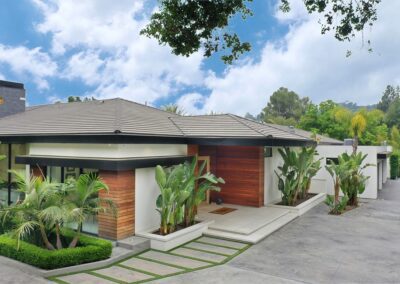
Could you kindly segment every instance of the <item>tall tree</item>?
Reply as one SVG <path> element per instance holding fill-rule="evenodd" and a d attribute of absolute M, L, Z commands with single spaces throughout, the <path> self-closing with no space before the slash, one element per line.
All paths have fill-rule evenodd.
<path fill-rule="evenodd" d="M 355 155 L 357 152 L 357 150 L 359 142 L 359 138 L 363 133 L 365 131 L 366 127 L 367 124 L 366 119 L 362 113 L 357 113 L 352 117 L 351 122 L 351 131 L 353 135 L 353 154 Z"/>
<path fill-rule="evenodd" d="M 229 31 L 230 20 L 235 16 L 240 15 L 245 19 L 253 14 L 248 5 L 252 0 L 163 0 L 159 0 L 159 10 L 152 15 L 150 23 L 140 33 L 157 39 L 160 44 L 171 46 L 173 54 L 187 56 L 204 49 L 204 57 L 210 57 L 214 52 L 225 51 L 221 59 L 226 63 L 231 63 L 241 55 L 251 49 L 251 44 L 247 42 L 242 42 L 237 34 Z M 309 13 L 320 14 L 321 33 L 324 34 L 329 31 L 333 31 L 335 38 L 340 41 L 347 41 L 352 39 L 358 32 L 362 32 L 366 26 L 372 26 L 377 19 L 377 12 L 376 7 L 381 0 L 308 0 L 303 2 Z M 278 7 L 284 12 L 289 12 L 291 0 L 279 0 L 281 5 Z"/>
<path fill-rule="evenodd" d="M 390 105 L 400 97 L 400 88 L 399 86 L 395 87 L 390 85 L 387 85 L 387 86 L 380 101 L 376 107 L 384 112 L 385 112 L 389 109 Z"/>
<path fill-rule="evenodd" d="M 385 119 L 386 122 L 389 127 L 396 126 L 399 128 L 400 126 L 400 98 L 398 98 L 392 102 L 386 112 Z"/>
<path fill-rule="evenodd" d="M 300 98 L 298 94 L 293 91 L 289 91 L 287 88 L 281 87 L 270 96 L 267 106 L 263 109 L 262 114 L 264 121 L 272 123 L 290 125 L 296 125 L 300 118 L 306 111 L 306 110 L 311 103 L 309 97 Z"/>
<path fill-rule="evenodd" d="M 400 150 L 400 134 L 399 129 L 395 126 L 393 126 L 391 130 L 390 137 L 390 145 L 392 145 L 393 149 L 397 151 Z"/>

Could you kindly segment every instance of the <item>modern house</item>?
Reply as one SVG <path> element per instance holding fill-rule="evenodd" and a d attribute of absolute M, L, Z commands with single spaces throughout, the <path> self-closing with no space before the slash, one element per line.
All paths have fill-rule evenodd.
<path fill-rule="evenodd" d="M 0 81 L 0 116 L 6 116 L 0 119 L 0 153 L 8 157 L 0 162 L 1 178 L 6 181 L 1 191 L 0 197 L 4 203 L 13 203 L 19 195 L 13 191 L 11 174 L 7 174 L 7 169 L 23 169 L 35 175 L 44 175 L 55 181 L 63 181 L 69 177 L 75 177 L 84 172 L 97 172 L 110 187 L 110 196 L 120 209 L 117 217 L 101 214 L 97 220 L 88 221 L 82 229 L 106 238 L 121 239 L 157 227 L 159 223 L 159 216 L 155 209 L 155 202 L 159 190 L 154 178 L 156 165 L 174 165 L 191 159 L 193 155 L 198 155 L 200 160 L 207 161 L 209 169 L 218 176 L 224 177 L 225 182 L 220 193 L 211 193 L 210 200 L 221 199 L 224 203 L 252 207 L 259 207 L 279 201 L 280 195 L 274 170 L 282 162 L 276 148 L 283 147 L 299 147 L 315 145 L 315 141 L 310 138 L 310 133 L 281 126 L 259 123 L 231 114 L 218 115 L 182 116 L 163 111 L 152 107 L 121 99 L 116 99 L 69 103 L 60 103 L 25 108 L 25 92 L 22 84 Z M 321 136 L 318 152 L 323 159 L 335 158 L 340 152 L 347 151 L 350 146 L 344 146 L 342 142 Z M 317 192 L 328 192 L 330 178 L 322 171 L 313 182 L 312 191 Z M 384 161 L 390 150 L 377 147 L 370 147 L 367 152 L 372 160 L 380 159 Z M 369 181 L 376 190 L 379 184 L 374 180 L 379 176 L 375 168 L 370 174 L 374 177 Z M 384 181 L 387 170 L 383 166 L 379 177 Z M 365 197 L 377 198 L 372 193 Z"/>

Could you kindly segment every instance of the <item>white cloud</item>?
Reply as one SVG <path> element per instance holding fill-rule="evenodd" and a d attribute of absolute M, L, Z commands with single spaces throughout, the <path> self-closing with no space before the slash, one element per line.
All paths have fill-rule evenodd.
<path fill-rule="evenodd" d="M 32 0 L 43 14 L 44 18 L 36 27 L 39 32 L 50 34 L 52 38 L 52 51 L 55 56 L 69 56 L 68 62 L 62 76 L 69 79 L 79 79 L 89 86 L 94 86 L 95 90 L 87 95 L 101 98 L 122 97 L 140 102 L 152 103 L 158 99 L 168 96 L 188 85 L 202 85 L 204 77 L 201 67 L 203 58 L 199 53 L 188 58 L 180 57 L 173 55 L 168 47 L 159 46 L 155 40 L 139 35 L 140 31 L 148 21 L 148 16 L 150 12 L 144 9 L 144 0 L 120 0 L 116 1 L 102 0 L 73 0 L 69 1 L 53 0 Z"/>
<path fill-rule="evenodd" d="M 278 13 L 277 16 L 282 22 L 289 23 L 290 29 L 284 38 L 274 42 L 266 42 L 261 52 L 260 61 L 255 61 L 250 59 L 232 67 L 226 69 L 222 76 L 210 75 L 205 79 L 205 85 L 212 91 L 205 99 L 204 105 L 196 111 L 201 112 L 208 112 L 212 110 L 219 112 L 231 112 L 241 114 L 248 112 L 255 114 L 260 112 L 266 104 L 269 97 L 279 87 L 284 86 L 297 92 L 302 96 L 309 96 L 315 102 L 331 99 L 338 101 L 350 100 L 362 105 L 376 103 L 380 98 L 382 92 L 387 84 L 400 84 L 400 32 L 398 28 L 400 21 L 396 14 L 400 7 L 400 2 L 388 2 L 383 1 L 380 5 L 378 11 L 378 21 L 370 32 L 366 30 L 365 35 L 371 39 L 374 52 L 369 54 L 366 47 L 362 47 L 362 39 L 356 38 L 352 43 L 342 43 L 335 40 L 332 34 L 320 35 L 320 27 L 315 16 L 308 16 L 304 21 L 296 22 L 296 15 L 303 15 L 300 8 L 296 8 L 292 15 L 285 18 Z M 346 52 L 349 48 L 354 54 L 346 59 Z"/>
<path fill-rule="evenodd" d="M 199 109 L 201 108 L 206 98 L 199 93 L 187 93 L 189 94 L 182 95 L 176 102 L 179 107 L 183 109 L 185 114 L 191 115 L 202 114 Z"/>
<path fill-rule="evenodd" d="M 0 44 L 0 63 L 9 65 L 11 71 L 18 75 L 23 75 L 27 76 L 31 80 L 35 82 L 39 89 L 47 89 L 49 88 L 47 80 L 48 77 L 54 76 L 57 70 L 57 65 L 50 57 L 47 53 L 41 51 L 41 48 L 37 47 L 38 48 L 29 49 L 23 46 L 18 46 L 14 47 Z"/>

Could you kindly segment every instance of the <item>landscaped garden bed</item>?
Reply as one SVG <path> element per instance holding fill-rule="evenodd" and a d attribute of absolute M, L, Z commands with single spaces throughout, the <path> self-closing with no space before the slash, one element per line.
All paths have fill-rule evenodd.
<path fill-rule="evenodd" d="M 116 215 L 116 210 L 112 201 L 108 199 L 100 198 L 98 193 L 102 190 L 109 191 L 107 187 L 96 174 L 83 174 L 76 179 L 69 180 L 65 183 L 53 183 L 43 176 L 26 178 L 25 173 L 12 172 L 15 176 L 17 187 L 17 191 L 21 193 L 21 199 L 11 206 L 3 206 L 0 210 L 1 223 L 0 248 L 0 255 L 8 257 L 42 269 L 55 269 L 107 259 L 112 255 L 112 242 L 81 234 L 84 221 L 100 212 L 106 212 L 110 210 Z M 76 224 L 76 230 L 69 229 L 67 224 Z"/>
<path fill-rule="evenodd" d="M 198 168 L 197 158 L 194 158 L 192 163 L 187 163 L 165 168 L 158 166 L 156 168 L 156 180 L 160 190 L 160 194 L 156 201 L 157 210 L 160 214 L 160 225 L 159 229 L 137 234 L 137 235 L 151 240 L 151 248 L 165 251 L 185 243 L 201 236 L 204 231 L 207 230 L 209 222 L 203 222 L 196 220 L 197 208 L 205 199 L 208 191 L 211 190 L 219 191 L 218 183 L 224 183 L 224 180 L 208 172 L 204 172 L 205 166 L 205 162 Z"/>
<path fill-rule="evenodd" d="M 303 148 L 300 150 L 296 150 L 288 148 L 278 150 L 284 163 L 282 166 L 278 167 L 278 172 L 275 173 L 278 177 L 278 188 L 282 195 L 282 199 L 279 203 L 268 205 L 272 207 L 284 208 L 295 212 L 300 216 L 315 206 L 324 201 L 326 194 L 322 193 L 317 194 L 309 193 L 312 178 L 317 174 L 321 167 L 320 160 L 316 160 L 314 159 L 317 154 L 315 147 L 310 147 L 308 148 Z"/>
<path fill-rule="evenodd" d="M 112 250 L 112 245 L 110 241 L 105 240 L 85 235 L 81 235 L 77 247 L 73 248 L 66 248 L 58 250 L 50 250 L 21 240 L 18 245 L 16 239 L 5 234 L 0 236 L 0 255 L 8 257 L 31 265 L 40 268 L 49 270 L 97 261 L 106 259 L 110 257 Z M 71 241 L 74 236 L 74 232 L 70 231 L 63 232 L 63 235 L 67 241 Z"/>

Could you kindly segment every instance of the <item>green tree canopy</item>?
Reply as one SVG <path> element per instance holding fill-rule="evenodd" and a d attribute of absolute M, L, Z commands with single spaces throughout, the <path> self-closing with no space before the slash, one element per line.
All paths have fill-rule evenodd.
<path fill-rule="evenodd" d="M 390 85 L 387 85 L 387 86 L 380 101 L 376 107 L 384 112 L 385 112 L 389 109 L 390 105 L 395 101 L 399 99 L 400 95 L 400 88 L 399 86 L 395 87 Z"/>
<path fill-rule="evenodd" d="M 386 112 L 385 120 L 387 124 L 389 127 L 396 126 L 399 128 L 400 124 L 400 99 L 398 98 L 392 102 L 391 103 L 387 111 Z"/>
<path fill-rule="evenodd" d="M 159 10 L 152 15 L 150 23 L 140 33 L 157 39 L 160 44 L 171 46 L 173 54 L 188 56 L 203 48 L 205 57 L 209 57 L 214 53 L 223 50 L 227 51 L 221 58 L 226 63 L 231 63 L 243 53 L 251 50 L 251 44 L 247 42 L 242 42 L 237 34 L 228 30 L 230 20 L 235 16 L 240 15 L 244 19 L 253 14 L 248 5 L 252 0 L 174 0 L 159 0 Z M 377 19 L 376 7 L 381 0 L 360 0 L 356 1 L 330 0 L 308 0 L 303 2 L 309 14 L 316 13 L 321 15 L 320 22 L 322 35 L 331 30 L 338 41 L 347 41 L 354 37 L 356 33 L 364 31 L 365 26 L 372 26 Z M 280 9 L 284 12 L 289 12 L 291 0 L 280 0 Z"/>
<path fill-rule="evenodd" d="M 308 97 L 300 98 L 298 94 L 293 91 L 289 91 L 287 88 L 281 87 L 270 96 L 269 101 L 267 105 L 263 110 L 261 115 L 264 121 L 272 123 L 287 125 L 296 125 L 301 116 L 306 112 L 306 110 L 311 103 Z"/>

